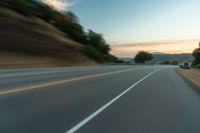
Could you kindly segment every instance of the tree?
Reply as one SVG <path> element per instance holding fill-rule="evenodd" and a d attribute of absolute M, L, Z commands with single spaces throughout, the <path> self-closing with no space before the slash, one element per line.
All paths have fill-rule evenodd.
<path fill-rule="evenodd" d="M 198 48 L 193 51 L 193 57 L 196 59 L 193 61 L 193 65 L 195 65 L 200 64 L 200 48 Z"/>
<path fill-rule="evenodd" d="M 171 64 L 170 61 L 165 61 L 160 64 L 166 65 L 170 65 Z"/>
<path fill-rule="evenodd" d="M 110 47 L 106 42 L 106 41 L 103 36 L 102 34 L 94 32 L 95 31 L 89 30 L 88 33 L 85 34 L 85 43 L 84 43 L 87 47 L 88 48 L 87 53 L 90 57 L 96 60 L 101 63 L 104 62 L 109 62 L 116 61 L 115 57 L 109 54 L 110 48 Z"/>
<path fill-rule="evenodd" d="M 110 48 L 108 44 L 107 45 L 105 40 L 106 39 L 104 39 L 102 34 L 97 33 L 93 32 L 95 31 L 89 30 L 86 40 L 87 40 L 87 45 L 90 45 L 101 53 L 104 54 L 109 54 Z"/>
<path fill-rule="evenodd" d="M 143 63 L 144 65 L 145 61 L 149 61 L 153 59 L 153 55 L 150 53 L 145 51 L 142 51 L 138 52 L 134 59 L 135 62 L 138 63 Z"/>
<path fill-rule="evenodd" d="M 179 62 L 176 60 L 175 60 L 170 63 L 173 65 L 178 65 Z"/>

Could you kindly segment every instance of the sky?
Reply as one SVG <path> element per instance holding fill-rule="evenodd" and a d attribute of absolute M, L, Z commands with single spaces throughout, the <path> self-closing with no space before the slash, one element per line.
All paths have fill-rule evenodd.
<path fill-rule="evenodd" d="M 59 9 L 63 10 L 64 8 L 73 12 L 78 16 L 80 22 L 85 28 L 85 30 L 91 29 L 98 33 L 102 33 L 107 41 L 110 45 L 112 49 L 111 53 L 117 56 L 122 57 L 127 57 L 134 56 L 137 52 L 141 50 L 145 50 L 151 52 L 172 53 L 191 53 L 194 48 L 198 47 L 198 43 L 200 40 L 200 0 L 45 0 L 43 1 L 57 2 L 56 7 Z"/>

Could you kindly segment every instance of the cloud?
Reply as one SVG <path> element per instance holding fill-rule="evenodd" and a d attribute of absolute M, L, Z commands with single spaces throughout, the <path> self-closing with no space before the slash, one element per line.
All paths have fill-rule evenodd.
<path fill-rule="evenodd" d="M 123 47 L 128 46 L 133 47 L 140 46 L 140 47 L 144 46 L 148 46 L 163 45 L 168 45 L 181 44 L 191 42 L 195 42 L 199 40 L 197 39 L 190 39 L 186 40 L 180 40 L 166 41 L 162 41 L 148 42 L 142 42 L 127 44 L 120 44 L 112 45 L 112 47 Z"/>
<path fill-rule="evenodd" d="M 70 9 L 68 8 L 70 7 L 75 4 L 73 3 L 75 2 L 73 2 L 69 0 L 42 0 L 42 2 L 52 7 L 57 10 L 62 11 Z"/>
<path fill-rule="evenodd" d="M 198 40 L 182 40 L 178 41 L 172 41 L 154 42 L 147 43 L 147 42 L 142 43 L 138 43 L 123 45 L 113 45 L 111 46 L 112 52 L 111 50 L 112 54 L 113 54 L 119 57 L 132 57 L 139 51 L 144 50 L 150 52 L 157 52 L 173 54 L 178 53 L 191 53 L 197 46 L 198 48 Z"/>

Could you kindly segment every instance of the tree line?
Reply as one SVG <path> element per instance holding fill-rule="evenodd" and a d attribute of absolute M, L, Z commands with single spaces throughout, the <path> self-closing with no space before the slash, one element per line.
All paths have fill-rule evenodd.
<path fill-rule="evenodd" d="M 149 61 L 153 59 L 153 55 L 152 54 L 145 51 L 139 51 L 136 55 L 134 59 L 135 62 L 137 63 L 141 63 L 143 64 L 147 61 Z M 192 62 L 192 66 L 196 68 L 200 68 L 200 47 L 198 48 L 196 48 L 193 52 L 192 54 L 194 58 L 194 61 Z M 177 65 L 178 63 L 179 62 L 175 60 L 171 62 L 169 61 L 165 61 L 160 64 L 170 65 L 168 64 L 173 65 Z"/>
<path fill-rule="evenodd" d="M 192 52 L 194 53 L 192 54 L 195 59 L 192 64 L 194 66 L 192 67 L 200 68 L 200 47 L 196 49 Z"/>

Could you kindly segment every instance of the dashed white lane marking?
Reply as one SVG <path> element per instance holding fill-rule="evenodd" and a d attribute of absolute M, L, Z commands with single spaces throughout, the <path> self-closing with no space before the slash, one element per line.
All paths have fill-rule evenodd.
<path fill-rule="evenodd" d="M 86 124 L 95 117 L 107 108 L 112 104 L 115 102 L 121 97 L 132 89 L 137 85 L 147 78 L 149 77 L 156 72 L 160 70 L 156 70 L 152 72 L 141 79 L 128 88 L 124 91 L 109 102 L 90 115 L 79 123 L 65 133 L 73 133 L 80 129 L 80 128 Z"/>

